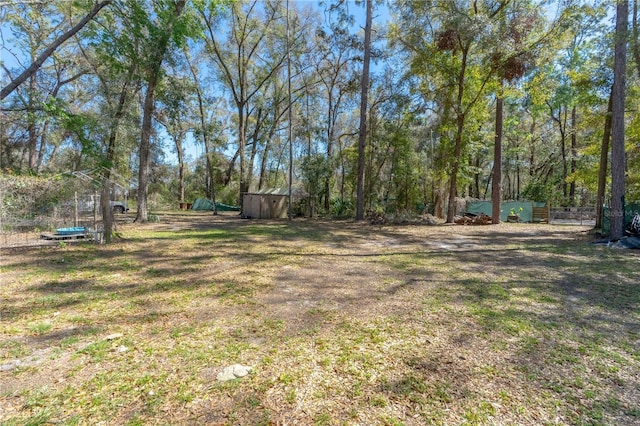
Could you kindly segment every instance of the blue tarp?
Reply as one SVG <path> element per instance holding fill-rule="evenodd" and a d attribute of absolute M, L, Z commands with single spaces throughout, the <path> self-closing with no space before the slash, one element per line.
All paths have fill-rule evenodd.
<path fill-rule="evenodd" d="M 86 229 L 85 227 L 70 227 L 68 228 L 57 228 L 56 230 L 56 234 L 59 235 L 72 235 L 85 233 Z"/>

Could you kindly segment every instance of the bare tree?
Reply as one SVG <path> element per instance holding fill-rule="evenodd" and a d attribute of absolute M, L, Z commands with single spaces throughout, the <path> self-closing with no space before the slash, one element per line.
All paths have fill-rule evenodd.
<path fill-rule="evenodd" d="M 240 157 L 240 204 L 242 193 L 247 190 L 247 176 L 245 156 L 247 124 L 249 117 L 249 103 L 270 80 L 275 73 L 280 69 L 287 57 L 286 50 L 275 57 L 269 57 L 264 49 L 269 42 L 269 37 L 282 19 L 278 3 L 269 1 L 262 4 L 257 0 L 252 0 L 243 11 L 243 3 L 238 3 L 231 6 L 228 32 L 226 41 L 220 42 L 218 22 L 215 14 L 208 10 L 200 10 L 206 26 L 207 38 L 207 48 L 214 58 L 226 88 L 230 91 L 237 110 L 237 124 L 238 150 L 230 164 L 228 172 L 230 175 L 236 156 Z M 262 7 L 264 14 L 260 19 L 256 16 Z"/>

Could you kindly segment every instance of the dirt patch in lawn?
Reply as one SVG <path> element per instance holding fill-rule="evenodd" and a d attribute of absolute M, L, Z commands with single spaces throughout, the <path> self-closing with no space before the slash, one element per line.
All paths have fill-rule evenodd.
<path fill-rule="evenodd" d="M 120 226 L 123 238 L 108 246 L 86 243 L 1 251 L 0 274 L 0 421 L 4 424 L 334 424 L 589 424 L 640 425 L 640 288 L 640 258 L 636 252 L 591 245 L 587 227 L 517 224 L 475 227 L 410 225 L 376 226 L 348 221 L 295 220 L 291 222 L 243 220 L 234 215 L 160 213 L 160 223 Z M 253 367 L 249 377 L 218 383 L 216 376 L 226 366 L 238 363 Z"/>

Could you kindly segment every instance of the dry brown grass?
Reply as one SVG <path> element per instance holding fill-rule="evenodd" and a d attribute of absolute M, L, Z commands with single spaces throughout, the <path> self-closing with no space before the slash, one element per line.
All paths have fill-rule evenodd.
<path fill-rule="evenodd" d="M 74 244 L 3 251 L 0 273 L 0 422 L 4 424 L 187 424 L 350 424 L 354 425 L 491 424 L 589 424 L 640 425 L 640 258 L 637 253 L 589 245 L 585 227 L 509 224 L 481 227 L 423 226 L 373 226 L 351 222 L 297 221 L 244 221 L 231 216 L 165 213 L 158 224 L 123 226 L 123 239 L 112 245 Z M 254 367 L 250 376 L 226 383 L 215 382 L 218 371 L 234 362 Z"/>

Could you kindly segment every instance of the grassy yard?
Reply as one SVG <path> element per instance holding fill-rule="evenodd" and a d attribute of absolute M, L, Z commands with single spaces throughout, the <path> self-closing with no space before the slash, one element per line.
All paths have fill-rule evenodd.
<path fill-rule="evenodd" d="M 586 227 L 517 224 L 477 227 L 443 226 L 373 226 L 351 222 L 295 221 L 244 221 L 234 217 L 166 213 L 157 224 L 121 226 L 122 239 L 110 246 L 79 243 L 0 251 L 0 425 L 194 425 L 425 425 L 522 425 L 567 424 L 640 425 L 640 252 L 590 245 Z M 225 382 L 215 380 L 222 368 L 237 363 L 252 367 L 249 376 Z"/>

